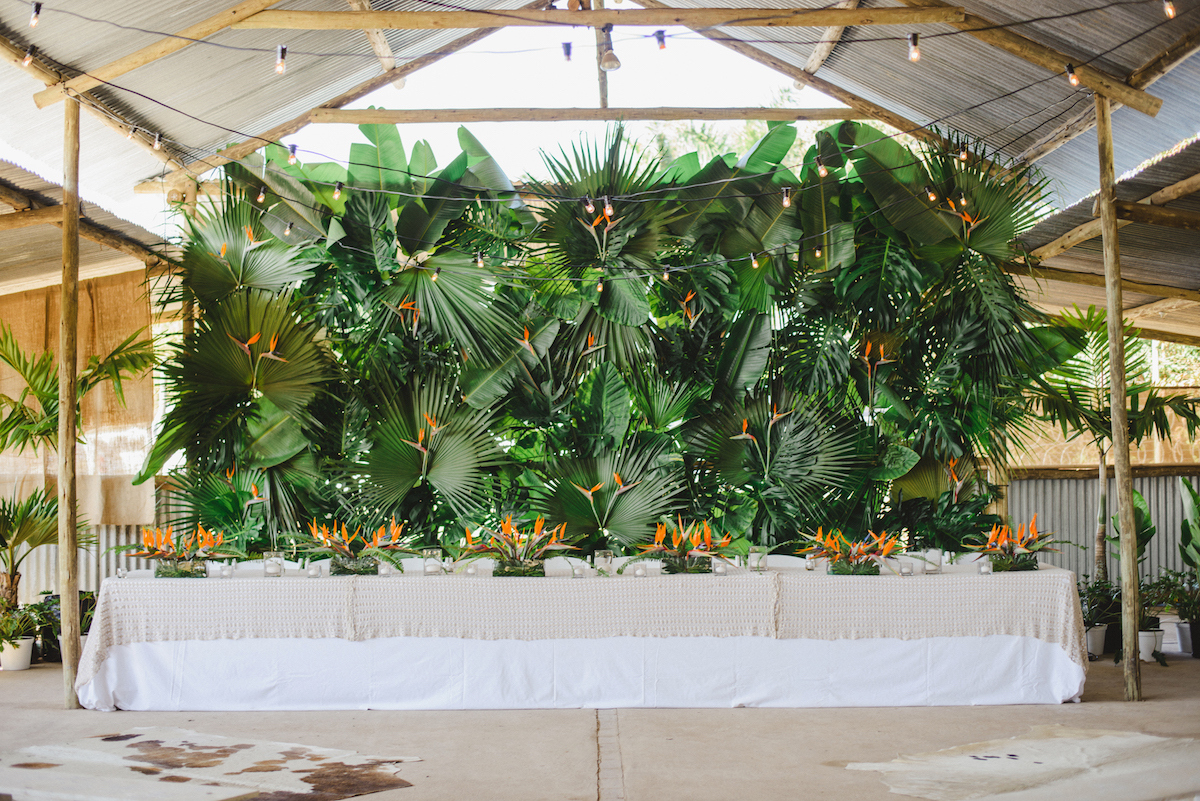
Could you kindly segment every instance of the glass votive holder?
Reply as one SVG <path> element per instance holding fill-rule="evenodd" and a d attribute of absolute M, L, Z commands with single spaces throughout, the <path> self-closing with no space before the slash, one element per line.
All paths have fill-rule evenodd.
<path fill-rule="evenodd" d="M 572 578 L 584 578 L 586 574 L 585 568 L 581 566 L 575 566 L 572 571 Z"/>
<path fill-rule="evenodd" d="M 122 567 L 118 567 L 116 570 L 116 578 L 122 579 L 126 577 L 127 573 L 126 569 Z"/>
<path fill-rule="evenodd" d="M 234 574 L 234 565 L 226 563 L 219 566 L 219 574 L 220 578 L 232 578 Z"/>
<path fill-rule="evenodd" d="M 468 576 L 474 577 L 479 574 L 478 568 L 473 564 L 466 566 L 464 573 Z"/>
<path fill-rule="evenodd" d="M 913 565 L 908 562 L 900 563 L 899 572 L 901 576 L 912 576 L 914 571 L 913 570 Z"/>
<path fill-rule="evenodd" d="M 637 566 L 633 572 L 635 577 L 643 577 L 647 575 L 647 571 L 645 567 L 641 566 Z"/>
<path fill-rule="evenodd" d="M 756 545 L 750 546 L 748 556 L 748 567 L 751 571 L 760 572 L 766 570 L 769 550 L 767 546 Z"/>
<path fill-rule="evenodd" d="M 728 565 L 726 561 L 718 557 L 711 557 L 711 571 L 713 575 L 720 576 L 728 575 Z"/>
<path fill-rule="evenodd" d="M 390 577 L 395 574 L 395 569 L 391 563 L 382 560 L 378 563 L 377 570 L 377 575 L 384 577 Z"/>
<path fill-rule="evenodd" d="M 611 575 L 613 568 L 614 553 L 610 550 L 597 550 L 593 557 L 594 566 L 600 575 Z"/>
<path fill-rule="evenodd" d="M 282 552 L 274 551 L 269 551 L 264 553 L 263 562 L 263 572 L 265 577 L 282 577 L 284 569 L 284 556 Z"/>
<path fill-rule="evenodd" d="M 423 571 L 425 575 L 436 575 L 442 573 L 441 549 L 434 547 L 421 549 L 421 554 L 423 562 Z"/>
<path fill-rule="evenodd" d="M 310 578 L 319 578 L 321 575 L 321 569 L 319 565 L 311 564 L 306 568 L 306 575 Z"/>
<path fill-rule="evenodd" d="M 804 559 L 804 569 L 807 571 L 814 571 L 816 568 L 816 560 L 811 556 L 806 556 Z"/>
<path fill-rule="evenodd" d="M 991 574 L 993 571 L 992 565 L 990 561 L 981 561 L 978 565 L 978 570 L 979 574 L 984 575 Z"/>

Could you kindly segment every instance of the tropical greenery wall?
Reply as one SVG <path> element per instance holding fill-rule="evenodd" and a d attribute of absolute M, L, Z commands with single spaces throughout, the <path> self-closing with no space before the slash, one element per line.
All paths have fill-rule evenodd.
<path fill-rule="evenodd" d="M 778 124 L 746 152 L 700 161 L 695 152 L 663 165 L 640 155 L 616 128 L 604 143 L 582 143 L 546 158 L 551 181 L 515 189 L 500 167 L 467 129 L 460 130 L 461 154 L 441 168 L 425 142 L 406 150 L 395 127 L 365 126 L 346 164 L 295 164 L 283 147 L 227 169 L 227 195 L 192 219 L 179 292 L 196 308 L 195 330 L 178 341 L 164 367 L 170 410 L 140 479 L 149 480 L 175 458 L 175 521 L 220 526 L 247 541 L 293 530 L 312 517 L 372 525 L 394 518 L 423 543 L 457 538 L 465 525 L 542 516 L 587 545 L 626 548 L 649 538 L 663 518 L 705 519 L 720 532 L 772 544 L 824 525 L 860 535 L 883 525 L 937 534 L 982 525 L 978 460 L 1003 454 L 1021 431 L 1023 376 L 1069 354 L 1001 268 L 1014 257 L 1012 241 L 1040 214 L 1042 182 L 1027 169 L 997 166 L 955 143 L 914 153 L 870 126 L 847 121 L 822 131 L 800 165 L 784 164 L 796 131 Z"/>

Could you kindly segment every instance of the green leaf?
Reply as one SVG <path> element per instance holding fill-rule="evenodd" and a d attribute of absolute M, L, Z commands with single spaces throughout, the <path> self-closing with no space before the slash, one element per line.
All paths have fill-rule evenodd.
<path fill-rule="evenodd" d="M 291 459 L 309 447 L 310 442 L 296 418 L 282 411 L 268 400 L 264 398 L 259 400 L 257 413 L 248 420 L 247 431 L 249 439 L 247 448 L 248 466 L 252 468 L 264 468 L 273 467 Z"/>
<path fill-rule="evenodd" d="M 896 444 L 891 444 L 886 450 L 880 460 L 880 464 L 871 473 L 871 478 L 882 481 L 889 481 L 905 475 L 920 462 L 920 455 L 909 448 Z"/>
<path fill-rule="evenodd" d="M 717 369 L 717 386 L 725 390 L 742 391 L 749 389 L 756 384 L 766 368 L 769 359 L 772 330 L 769 314 L 744 314 L 729 330 Z"/>
<path fill-rule="evenodd" d="M 618 447 L 623 440 L 629 425 L 631 415 L 630 396 L 626 385 L 613 363 L 604 362 L 586 378 L 578 391 L 583 413 L 580 425 L 605 448 Z"/>

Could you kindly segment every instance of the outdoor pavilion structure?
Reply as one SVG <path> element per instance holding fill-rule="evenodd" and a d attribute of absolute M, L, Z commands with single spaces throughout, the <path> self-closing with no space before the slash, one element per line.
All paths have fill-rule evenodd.
<path fill-rule="evenodd" d="M 1127 291 L 1140 301 L 1200 300 L 1200 266 L 1172 271 L 1153 286 L 1122 281 L 1120 239 L 1147 224 L 1194 231 L 1197 215 L 1178 208 L 1184 194 L 1140 204 L 1142 197 L 1117 197 L 1115 177 L 1195 134 L 1200 127 L 1195 91 L 1200 84 L 1200 0 L 1064 0 L 1052 6 L 1031 0 L 948 2 L 941 0 L 799 0 L 786 6 L 773 0 L 736 0 L 725 8 L 711 0 L 640 0 L 641 9 L 608 10 L 600 0 L 567 0 L 563 10 L 549 0 L 461 0 L 452 4 L 401 0 L 247 0 L 213 13 L 216 3 L 176 0 L 148 4 L 126 0 L 46 0 L 40 3 L 0 2 L 0 52 L 15 68 L 0 75 L 0 87 L 9 99 L 7 136 L 20 135 L 23 150 L 52 163 L 61 140 L 64 181 L 62 211 L 27 207 L 23 224 L 62 224 L 61 395 L 74 395 L 80 175 L 94 169 L 88 185 L 166 190 L 173 199 L 193 202 L 205 174 L 314 123 L 364 122 L 352 103 L 509 25 L 582 26 L 596 30 L 599 102 L 589 109 L 481 109 L 457 111 L 456 121 L 659 118 L 871 119 L 935 143 L 949 130 L 978 142 L 992 164 L 1038 162 L 1065 202 L 1096 193 L 1092 217 L 1079 224 L 1101 242 L 1100 257 L 1086 269 L 1040 267 L 1039 277 L 1094 287 L 1102 274 L 1110 329 L 1114 442 L 1126 442 L 1121 325 Z M 609 109 L 603 58 L 611 47 L 611 25 L 659 29 L 679 25 L 822 92 L 845 109 Z M 74 597 L 74 412 L 63 408 L 59 434 L 60 561 L 59 592 Z M 1122 554 L 1127 565 L 1135 561 L 1129 447 L 1115 447 Z M 64 683 L 67 706 L 77 705 L 73 687 L 79 652 L 77 604 L 63 603 Z M 1122 577 L 1125 653 L 1136 653 L 1137 575 L 1132 570 Z M 446 110 L 375 111 L 370 122 L 447 120 Z M 1063 258 L 1065 238 L 1036 247 L 1032 264 L 1012 265 L 1027 274 L 1039 259 Z M 1125 659 L 1126 698 L 1141 697 L 1138 661 Z M 62 117 L 49 110 L 62 102 Z"/>

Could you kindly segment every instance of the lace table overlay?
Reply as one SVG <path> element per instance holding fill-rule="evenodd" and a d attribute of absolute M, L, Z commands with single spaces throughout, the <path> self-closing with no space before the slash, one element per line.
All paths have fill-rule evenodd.
<path fill-rule="evenodd" d="M 228 639 L 337 638 L 352 641 L 393 637 L 433 637 L 479 639 L 584 639 L 629 636 L 663 637 L 744 636 L 833 640 L 864 638 L 918 639 L 927 637 L 1004 634 L 1032 637 L 1061 646 L 1072 659 L 1087 668 L 1083 629 L 1073 573 L 1057 570 L 994 575 L 886 576 L 830 576 L 785 570 L 758 574 L 591 578 L 490 578 L 458 576 L 194 579 L 105 580 L 78 673 L 77 688 L 89 683 L 114 646 L 139 642 Z"/>

